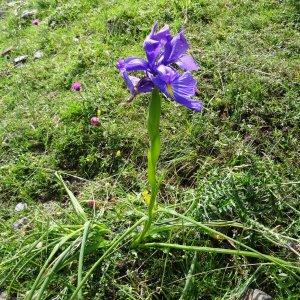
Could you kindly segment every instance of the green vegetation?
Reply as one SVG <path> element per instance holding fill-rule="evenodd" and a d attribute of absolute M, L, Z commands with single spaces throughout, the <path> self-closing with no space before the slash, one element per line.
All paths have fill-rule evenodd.
<path fill-rule="evenodd" d="M 238 299 L 250 288 L 259 288 L 277 299 L 298 299 L 300 287 L 300 239 L 300 201 L 299 131 L 300 117 L 300 34 L 299 30 L 300 8 L 297 1 L 203 0 L 170 1 L 96 0 L 30 0 L 22 2 L 2 1 L 0 5 L 0 52 L 12 46 L 11 52 L 0 57 L 0 266 L 0 292 L 5 291 L 12 297 L 42 299 L 141 299 Z M 147 187 L 147 117 L 150 95 L 139 96 L 131 105 L 124 105 L 129 94 L 115 66 L 117 59 L 131 55 L 143 55 L 141 44 L 156 19 L 162 25 L 167 22 L 175 33 L 184 25 L 194 58 L 202 67 L 195 75 L 204 105 L 203 113 L 197 114 L 162 98 L 161 121 L 161 151 L 158 169 L 163 176 L 151 227 L 141 243 L 135 247 L 131 243 L 141 234 L 148 208 L 142 195 Z M 25 10 L 36 10 L 35 18 L 42 20 L 39 26 L 32 25 L 31 19 L 20 18 Z M 18 231 L 11 226 L 22 217 L 27 217 L 29 222 Z M 100 109 L 100 126 L 91 126 L 90 119 Z M 73 81 L 79 81 L 83 87 L 81 92 L 74 92 L 69 89 Z M 25 63 L 14 66 L 13 59 L 22 55 L 29 55 Z M 18 202 L 28 203 L 28 208 L 20 213 L 13 209 Z M 34 59 L 34 53 L 39 50 L 43 52 L 43 58 Z"/>

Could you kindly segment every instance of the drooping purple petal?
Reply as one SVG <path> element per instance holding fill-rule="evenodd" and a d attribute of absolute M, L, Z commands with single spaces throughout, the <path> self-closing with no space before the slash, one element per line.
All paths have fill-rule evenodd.
<path fill-rule="evenodd" d="M 197 82 L 189 72 L 186 72 L 172 82 L 172 87 L 175 95 L 177 94 L 183 96 L 189 96 L 187 97 L 193 96 L 195 95 Z"/>
<path fill-rule="evenodd" d="M 147 61 L 141 58 L 135 57 L 129 57 L 125 59 L 120 59 L 117 64 L 117 67 L 120 71 L 125 70 L 129 72 L 132 71 L 144 71 L 148 69 L 148 65 Z"/>
<path fill-rule="evenodd" d="M 185 72 L 172 83 L 173 95 L 174 100 L 182 105 L 186 106 L 186 107 L 198 112 L 202 111 L 202 102 L 191 98 L 195 95 L 197 82 L 196 81 L 189 72 Z"/>
<path fill-rule="evenodd" d="M 127 71 L 123 71 L 122 73 L 121 71 L 121 74 L 125 82 L 125 83 L 131 94 L 134 94 L 135 92 L 135 86 L 139 80 L 137 77 L 131 76 L 128 75 Z"/>
<path fill-rule="evenodd" d="M 192 56 L 187 54 L 184 54 L 180 56 L 175 62 L 179 67 L 186 71 L 195 71 L 199 69 L 199 67 L 197 63 L 195 61 Z"/>
<path fill-rule="evenodd" d="M 166 65 L 174 62 L 188 50 L 189 46 L 185 38 L 183 30 L 180 32 L 175 36 L 174 36 L 172 40 L 165 45 L 165 51 L 163 55 L 162 63 Z"/>
<path fill-rule="evenodd" d="M 198 112 L 202 110 L 202 102 L 191 98 L 195 95 L 196 87 L 196 81 L 189 72 L 185 72 L 185 73 L 181 75 L 171 68 L 163 65 L 158 67 L 158 76 L 153 77 L 152 81 L 157 88 L 168 97 L 185 106 L 188 108 Z"/>
<path fill-rule="evenodd" d="M 136 95 L 140 93 L 146 93 L 151 92 L 154 86 L 154 85 L 151 79 L 147 77 L 140 78 L 133 76 L 129 75 L 127 71 L 121 71 L 121 74 L 124 80 L 127 87 L 132 95 Z"/>
<path fill-rule="evenodd" d="M 174 95 L 174 100 L 180 104 L 188 108 L 197 112 L 201 112 L 202 108 L 203 108 L 203 104 L 200 100 L 196 100 L 188 97 L 184 97 L 180 95 L 176 94 L 178 95 Z"/>

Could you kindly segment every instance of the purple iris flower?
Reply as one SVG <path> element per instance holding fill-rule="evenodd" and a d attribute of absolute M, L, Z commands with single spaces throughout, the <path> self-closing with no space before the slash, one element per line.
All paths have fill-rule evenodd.
<path fill-rule="evenodd" d="M 202 107 L 202 102 L 193 98 L 196 92 L 196 81 L 189 71 L 198 70 L 198 66 L 191 55 L 187 54 L 189 46 L 182 31 L 173 37 L 170 32 L 168 25 L 165 25 L 161 30 L 157 30 L 158 25 L 156 21 L 150 33 L 146 38 L 144 42 L 144 49 L 146 54 L 147 60 L 136 57 L 129 57 L 118 61 L 117 66 L 125 82 L 133 97 L 140 93 L 145 93 L 150 92 L 154 87 L 159 89 L 164 95 L 189 108 L 195 111 L 201 111 Z M 142 74 L 141 78 L 129 75 L 129 72 L 138 72 Z M 181 73 L 177 72 L 178 67 L 187 72 Z"/>

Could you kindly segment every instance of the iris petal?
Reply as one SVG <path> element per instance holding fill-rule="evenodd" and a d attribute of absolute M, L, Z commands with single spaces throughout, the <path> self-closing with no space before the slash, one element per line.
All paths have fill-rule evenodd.
<path fill-rule="evenodd" d="M 136 85 L 137 94 L 138 93 L 146 93 L 151 92 L 154 86 L 154 85 L 151 79 L 147 77 L 142 77 Z"/>
<path fill-rule="evenodd" d="M 202 102 L 191 98 L 195 95 L 197 82 L 196 81 L 189 72 L 186 72 L 183 74 L 172 83 L 172 85 L 174 96 L 174 100 L 184 106 L 197 112 L 201 112 L 203 106 Z"/>
<path fill-rule="evenodd" d="M 171 41 L 172 37 L 168 25 L 165 25 L 162 29 L 157 32 L 158 23 L 156 21 L 150 33 L 146 38 L 144 44 L 144 49 L 145 51 L 150 65 L 153 66 L 161 51 L 165 44 Z"/>
<path fill-rule="evenodd" d="M 146 53 L 147 58 L 150 65 L 150 66 L 154 65 L 155 62 L 158 55 L 160 51 L 160 43 L 157 41 L 150 38 L 146 38 L 146 39 L 144 43 L 144 49 Z"/>
<path fill-rule="evenodd" d="M 141 58 L 135 57 L 129 57 L 125 59 L 124 58 L 124 62 L 126 71 L 144 71 L 148 69 L 148 62 L 145 60 Z"/>
<path fill-rule="evenodd" d="M 174 100 L 180 104 L 188 108 L 197 112 L 201 112 L 201 111 L 203 107 L 203 103 L 201 101 L 189 98 L 190 97 L 184 97 L 180 95 L 174 95 Z"/>
<path fill-rule="evenodd" d="M 188 51 L 189 46 L 185 38 L 184 33 L 185 32 L 181 31 L 175 36 L 174 36 L 172 40 L 166 44 L 165 49 L 164 57 L 163 58 L 162 63 L 166 65 L 176 61 L 179 57 L 186 53 L 187 49 Z"/>
<path fill-rule="evenodd" d="M 159 74 L 152 79 L 155 86 L 163 93 L 168 97 L 174 100 L 184 106 L 197 112 L 202 111 L 202 102 L 192 98 L 195 94 L 197 81 L 192 77 L 191 73 L 187 72 L 181 75 L 173 69 L 169 67 L 163 66 L 159 66 L 158 71 L 159 69 Z"/>
<path fill-rule="evenodd" d="M 173 82 L 174 80 L 180 76 L 180 75 L 177 71 L 172 68 L 168 66 L 162 65 L 160 65 L 157 69 L 157 73 L 158 73 L 160 78 L 164 81 L 169 84 Z"/>
<path fill-rule="evenodd" d="M 187 54 L 184 54 L 180 56 L 175 62 L 178 66 L 184 70 L 189 71 L 195 71 L 199 69 L 199 67 L 197 63 L 195 61 L 192 56 Z"/>
<path fill-rule="evenodd" d="M 175 96 L 176 94 L 184 96 L 193 96 L 195 95 L 196 87 L 197 82 L 189 72 L 186 72 L 172 82 L 172 86 L 174 91 Z"/>
<path fill-rule="evenodd" d="M 127 87 L 132 95 L 136 95 L 140 93 L 146 93 L 151 92 L 154 86 L 154 85 L 150 78 L 146 77 L 141 78 L 141 79 L 137 77 L 129 75 L 127 71 L 122 71 L 121 74 L 124 80 Z"/>
<path fill-rule="evenodd" d="M 152 80 L 154 84 L 162 93 L 166 95 L 166 96 L 171 98 L 171 96 L 168 91 L 167 88 L 167 83 L 158 76 L 157 76 L 152 79 Z"/>
<path fill-rule="evenodd" d="M 121 72 L 121 74 L 124 80 L 126 85 L 128 88 L 131 94 L 134 94 L 135 88 L 135 83 L 136 85 L 139 79 L 138 78 L 133 76 L 129 76 L 127 72 L 125 71 L 123 72 Z"/>

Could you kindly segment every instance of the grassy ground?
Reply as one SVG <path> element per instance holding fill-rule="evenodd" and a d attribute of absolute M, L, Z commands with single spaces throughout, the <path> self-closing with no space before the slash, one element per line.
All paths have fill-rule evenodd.
<path fill-rule="evenodd" d="M 140 193 L 147 188 L 146 171 L 146 150 L 148 146 L 146 119 L 149 96 L 140 96 L 129 108 L 120 105 L 129 96 L 115 67 L 117 59 L 131 55 L 143 55 L 141 44 L 156 19 L 160 25 L 168 23 L 174 33 L 184 25 L 194 58 L 202 65 L 196 76 L 205 108 L 202 114 L 195 114 L 168 101 L 163 101 L 161 132 L 163 145 L 159 168 L 165 174 L 159 197 L 160 206 L 174 209 L 199 222 L 210 223 L 218 220 L 233 221 L 239 224 L 216 228 L 237 242 L 233 242 L 219 235 L 208 235 L 192 224 L 162 213 L 155 221 L 153 232 L 146 238 L 147 242 L 162 242 L 229 249 L 239 249 L 238 241 L 262 253 L 297 263 L 300 249 L 299 194 L 300 190 L 299 153 L 299 99 L 300 59 L 299 6 L 296 1 L 205 0 L 167 1 L 161 0 L 135 1 L 131 0 L 7 1 L 2 0 L 0 10 L 4 13 L 0 18 L 0 51 L 13 46 L 11 53 L 0 58 L 0 136 L 1 140 L 0 155 L 0 289 L 21 300 L 31 288 L 42 266 L 60 237 L 73 231 L 80 222 L 61 184 L 53 173 L 58 171 L 96 225 L 89 235 L 88 250 L 84 260 L 83 273 L 101 256 L 113 238 L 134 223 L 147 209 Z M 299 299 L 299 278 L 295 272 L 268 261 L 248 257 L 153 247 L 132 249 L 129 242 L 123 242 L 95 270 L 83 290 L 85 299 L 180 299 L 239 299 L 248 288 L 259 288 L 277 299 Z M 51 279 L 42 299 L 68 299 L 76 287 L 78 258 L 76 253 L 62 263 Z M 23 11 L 34 9 L 42 24 L 35 26 L 20 17 Z M 22 216 L 28 217 L 30 223 L 20 231 L 13 231 L 12 224 Z M 101 112 L 101 125 L 93 128 L 88 121 L 99 108 Z M 29 55 L 26 63 L 15 67 L 11 60 L 20 55 Z M 82 82 L 83 89 L 81 93 L 70 92 L 70 84 L 75 81 Z M 28 203 L 27 211 L 16 213 L 13 208 L 18 201 Z M 39 49 L 45 54 L 40 60 L 34 60 L 33 55 Z M 25 252 L 31 247 L 38 249 L 34 257 Z M 91 198 L 97 201 L 94 209 L 86 205 Z M 187 280 L 189 269 L 193 276 Z"/>

